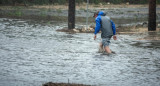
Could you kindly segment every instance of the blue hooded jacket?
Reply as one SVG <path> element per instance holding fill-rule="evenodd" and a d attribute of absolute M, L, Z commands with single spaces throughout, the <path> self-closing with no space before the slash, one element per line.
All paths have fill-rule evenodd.
<path fill-rule="evenodd" d="M 98 15 L 95 20 L 96 24 L 95 30 L 94 34 L 96 35 L 100 30 L 102 25 L 101 24 L 102 19 L 101 16 L 105 16 L 104 12 L 102 11 L 101 10 L 98 14 Z M 110 27 L 112 27 L 113 35 L 117 34 L 116 33 L 116 28 L 114 23 L 111 19 L 110 21 L 112 26 Z"/>

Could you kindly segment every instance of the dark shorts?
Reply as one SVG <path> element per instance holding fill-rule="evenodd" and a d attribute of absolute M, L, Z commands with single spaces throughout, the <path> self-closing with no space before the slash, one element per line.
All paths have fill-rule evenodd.
<path fill-rule="evenodd" d="M 102 44 L 104 47 L 109 46 L 110 42 L 110 40 L 112 36 L 111 37 L 103 38 L 102 39 Z"/>

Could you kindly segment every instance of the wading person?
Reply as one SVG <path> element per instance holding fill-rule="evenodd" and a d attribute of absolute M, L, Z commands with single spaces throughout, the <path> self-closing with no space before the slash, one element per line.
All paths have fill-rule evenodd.
<path fill-rule="evenodd" d="M 101 29 L 101 35 L 102 41 L 99 46 L 100 46 L 100 47 L 99 51 L 103 50 L 104 47 L 104 49 L 107 54 L 115 53 L 111 51 L 109 47 L 111 37 L 113 36 L 113 39 L 116 40 L 117 40 L 116 33 L 116 28 L 114 23 L 109 17 L 105 15 L 103 11 L 100 11 L 95 13 L 94 14 L 96 25 L 94 35 L 94 41 L 96 39 L 96 35 Z"/>

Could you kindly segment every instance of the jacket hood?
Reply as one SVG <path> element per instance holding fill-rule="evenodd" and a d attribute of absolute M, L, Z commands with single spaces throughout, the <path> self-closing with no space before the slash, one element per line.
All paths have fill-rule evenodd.
<path fill-rule="evenodd" d="M 105 16 L 105 13 L 103 11 L 99 11 L 98 15 L 101 16 Z"/>

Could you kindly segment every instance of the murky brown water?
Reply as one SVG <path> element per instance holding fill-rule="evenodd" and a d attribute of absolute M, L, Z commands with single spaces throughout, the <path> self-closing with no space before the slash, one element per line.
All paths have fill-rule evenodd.
<path fill-rule="evenodd" d="M 51 25 L 46 22 L 42 21 L 24 20 L 12 19 L 4 18 L 0 18 L 0 86 L 40 86 L 44 83 L 52 81 L 53 82 L 61 82 L 68 83 L 68 79 L 70 83 L 77 83 L 93 85 L 102 86 L 159 86 L 160 84 L 160 41 L 150 41 L 138 40 L 136 39 L 142 37 L 146 35 L 139 35 L 135 34 L 129 35 L 118 35 L 118 40 L 116 41 L 111 40 L 111 49 L 117 53 L 109 56 L 97 53 L 98 49 L 98 43 L 100 40 L 100 34 L 98 34 L 98 39 L 94 42 L 92 33 L 81 33 L 71 34 L 60 32 L 56 32 L 56 30 L 68 25 L 65 23 L 60 22 L 55 22 Z"/>

